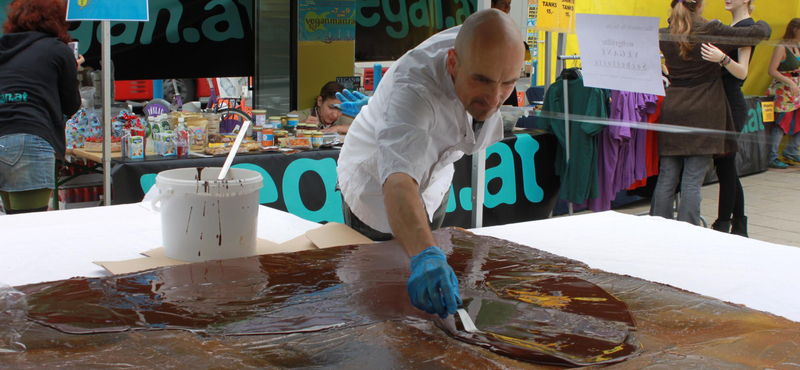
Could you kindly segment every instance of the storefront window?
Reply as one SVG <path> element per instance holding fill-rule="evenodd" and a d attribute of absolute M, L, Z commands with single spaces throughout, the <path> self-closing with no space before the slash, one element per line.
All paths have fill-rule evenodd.
<path fill-rule="evenodd" d="M 292 16 L 293 9 L 296 5 L 296 1 L 276 0 L 257 0 L 256 33 L 257 37 L 256 42 L 254 93 L 255 106 L 266 110 L 269 115 L 289 112 L 292 108 L 291 99 L 293 95 L 292 89 L 292 41 L 293 37 Z"/>

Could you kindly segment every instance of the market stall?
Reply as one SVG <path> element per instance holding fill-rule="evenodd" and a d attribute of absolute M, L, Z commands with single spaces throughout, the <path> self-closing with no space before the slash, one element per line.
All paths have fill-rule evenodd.
<path fill-rule="evenodd" d="M 554 173 L 555 137 L 541 131 L 516 131 L 507 133 L 506 139 L 487 150 L 486 180 L 487 192 L 484 207 L 484 225 L 494 225 L 548 218 L 557 196 L 558 180 Z M 271 152 L 237 155 L 233 164 L 258 171 L 265 178 L 260 203 L 317 222 L 342 222 L 341 197 L 336 188 L 336 162 L 339 153 L 339 149 L 319 149 L 302 151 L 289 155 Z M 144 196 L 144 190 L 153 185 L 156 174 L 167 169 L 193 167 L 221 167 L 225 157 L 197 158 L 168 158 L 156 156 L 147 156 L 141 160 L 115 159 L 112 174 L 114 186 L 114 204 L 126 204 L 140 201 Z M 450 203 L 446 225 L 452 226 L 469 227 L 471 210 L 471 158 L 467 156 L 456 163 L 456 173 L 451 191 Z"/>

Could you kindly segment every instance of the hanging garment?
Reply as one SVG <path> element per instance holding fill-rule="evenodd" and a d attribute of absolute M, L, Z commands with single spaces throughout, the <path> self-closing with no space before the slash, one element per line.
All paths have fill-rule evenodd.
<path fill-rule="evenodd" d="M 584 203 L 588 199 L 598 198 L 597 144 L 596 135 L 603 129 L 604 125 L 570 120 L 570 162 L 566 161 L 566 138 L 565 121 L 561 119 L 543 117 L 538 119 L 541 126 L 554 133 L 559 141 L 556 156 L 556 174 L 561 176 L 561 185 L 560 198 L 576 204 Z M 568 76 L 569 102 L 569 113 L 579 115 L 605 118 L 609 117 L 607 103 L 609 95 L 607 90 L 584 87 L 582 77 L 578 75 L 571 80 Z M 559 114 L 564 114 L 564 91 L 563 80 L 565 73 L 552 84 L 546 94 L 542 111 Z"/>
<path fill-rule="evenodd" d="M 646 130 L 645 141 L 645 156 L 646 178 L 639 180 L 630 186 L 628 190 L 632 190 L 647 186 L 647 178 L 659 175 L 659 165 L 660 157 L 658 153 L 658 136 L 657 132 L 650 130 Z M 655 103 L 655 108 L 652 113 L 648 112 L 647 119 L 647 123 L 654 124 L 659 121 L 661 113 L 661 109 L 664 98 L 665 97 L 657 96 L 657 100 Z"/>
<path fill-rule="evenodd" d="M 633 128 L 613 125 L 605 128 L 598 137 L 598 164 L 599 194 L 598 198 L 589 201 L 589 208 L 593 211 L 598 212 L 611 209 L 611 201 L 615 200 L 617 193 L 626 189 L 636 181 L 646 177 L 645 149 L 646 132 Z M 616 121 L 640 123 L 646 121 L 648 111 L 654 112 L 656 107 L 655 102 L 658 98 L 653 95 L 629 92 L 611 91 L 610 120 Z"/>

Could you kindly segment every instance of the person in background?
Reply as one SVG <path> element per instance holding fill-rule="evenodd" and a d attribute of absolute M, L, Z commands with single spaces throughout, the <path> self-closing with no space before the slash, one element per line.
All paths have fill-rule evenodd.
<path fill-rule="evenodd" d="M 82 56 L 77 58 L 69 44 L 71 38 L 67 31 L 65 2 L 61 0 L 15 0 L 8 6 L 8 17 L 3 26 L 4 35 L 0 40 L 0 195 L 8 214 L 35 212 L 47 210 L 51 192 L 55 185 L 55 156 L 64 158 L 66 151 L 65 120 L 77 112 L 81 103 L 77 71 L 83 61 Z"/>
<path fill-rule="evenodd" d="M 719 180 L 719 193 L 718 218 L 712 225 L 712 229 L 723 232 L 747 237 L 747 217 L 745 216 L 744 191 L 738 176 L 736 165 L 736 153 L 728 153 L 713 157 L 717 176 Z M 734 121 L 735 135 L 740 134 L 748 119 L 746 102 L 742 90 L 742 86 L 748 74 L 750 60 L 753 54 L 754 48 L 749 46 L 730 51 L 726 54 L 711 44 L 702 44 L 702 51 L 703 59 L 710 62 L 718 63 L 723 66 L 722 79 L 724 88 Z M 754 0 L 730 0 L 725 3 L 726 10 L 730 11 L 732 15 L 732 27 L 752 27 L 755 23 L 751 16 Z"/>
<path fill-rule="evenodd" d="M 750 27 L 729 27 L 718 21 L 708 21 L 702 17 L 705 0 L 671 0 L 670 26 L 660 30 L 660 45 L 670 77 L 670 82 L 663 105 L 661 119 L 663 123 L 697 128 L 731 132 L 735 130 L 733 120 L 721 78 L 722 72 L 720 65 L 703 60 L 702 49 L 699 44 L 707 37 L 749 38 L 766 39 L 772 34 L 769 25 L 761 21 Z M 651 215 L 674 219 L 674 197 L 679 181 L 681 185 L 681 200 L 678 211 L 678 220 L 701 225 L 700 211 L 702 198 L 701 189 L 708 165 L 713 155 L 737 152 L 738 146 L 734 136 L 724 136 L 659 133 L 660 174 L 652 200 Z M 745 45 L 718 45 L 723 52 L 729 52 Z"/>
<path fill-rule="evenodd" d="M 777 119 L 771 133 L 771 146 L 769 159 L 770 167 L 781 169 L 787 168 L 787 164 L 779 160 L 778 149 L 784 134 L 792 135 L 783 152 L 783 156 L 790 164 L 800 164 L 800 155 L 798 155 L 798 146 L 800 146 L 800 116 L 800 90 L 798 86 L 800 82 L 800 18 L 794 18 L 789 23 L 779 46 L 775 47 L 769 67 L 768 72 L 774 79 L 768 90 L 768 95 L 775 97 L 775 110 L 778 114 Z"/>
<path fill-rule="evenodd" d="M 316 98 L 314 107 L 298 111 L 291 112 L 288 114 L 297 114 L 299 122 L 316 124 L 321 131 L 328 133 L 335 133 L 346 134 L 353 121 L 353 117 L 344 115 L 338 107 L 343 102 L 336 96 L 347 90 L 338 82 L 332 81 L 325 84 Z"/>
<path fill-rule="evenodd" d="M 458 291 L 458 281 L 454 271 L 448 263 L 445 251 L 439 248 L 431 230 L 441 228 L 446 212 L 454 170 L 453 163 L 467 153 L 474 153 L 503 139 L 502 121 L 498 110 L 518 80 L 524 60 L 521 35 L 517 26 L 506 13 L 487 8 L 470 15 L 463 24 L 438 33 L 406 53 L 391 67 L 373 96 L 355 119 L 339 157 L 337 171 L 345 223 L 374 241 L 396 238 L 410 258 L 411 275 L 406 285 L 411 302 L 417 308 L 442 317 L 455 314 L 461 301 Z"/>
<path fill-rule="evenodd" d="M 511 8 L 511 0 L 491 0 L 491 8 L 499 10 L 509 15 Z M 518 105 L 517 90 L 515 86 L 508 98 L 504 101 L 503 105 L 519 106 Z M 527 54 L 530 49 L 529 45 L 525 41 L 524 40 L 523 43 Z"/>

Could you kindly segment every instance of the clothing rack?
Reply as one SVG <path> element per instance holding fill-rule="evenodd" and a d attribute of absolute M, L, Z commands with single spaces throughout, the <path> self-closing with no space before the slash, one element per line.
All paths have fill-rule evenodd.
<path fill-rule="evenodd" d="M 569 163 L 570 157 L 570 146 L 569 113 L 568 84 L 566 79 L 562 79 L 564 90 L 565 124 L 566 157 L 567 164 Z M 556 60 L 562 61 L 565 67 L 567 61 L 574 60 L 581 60 L 580 55 L 558 55 Z M 680 194 L 677 194 L 675 201 L 675 213 L 678 209 L 680 200 Z M 568 201 L 568 207 L 569 215 L 573 216 L 573 204 Z M 701 216 L 701 221 L 707 228 L 707 223 L 704 217 Z M 649 212 L 642 212 L 636 215 L 649 215 Z M 665 55 L 660 54 L 661 59 L 663 59 Z"/>
<path fill-rule="evenodd" d="M 566 161 L 567 165 L 570 160 L 570 129 L 569 106 L 569 87 L 568 80 L 562 77 L 563 88 L 565 131 L 565 139 Z M 556 59 L 562 61 L 571 60 L 580 60 L 580 56 L 576 55 L 558 55 Z M 572 203 L 568 201 L 567 203 L 569 216 L 572 216 L 574 212 L 574 208 Z"/>

